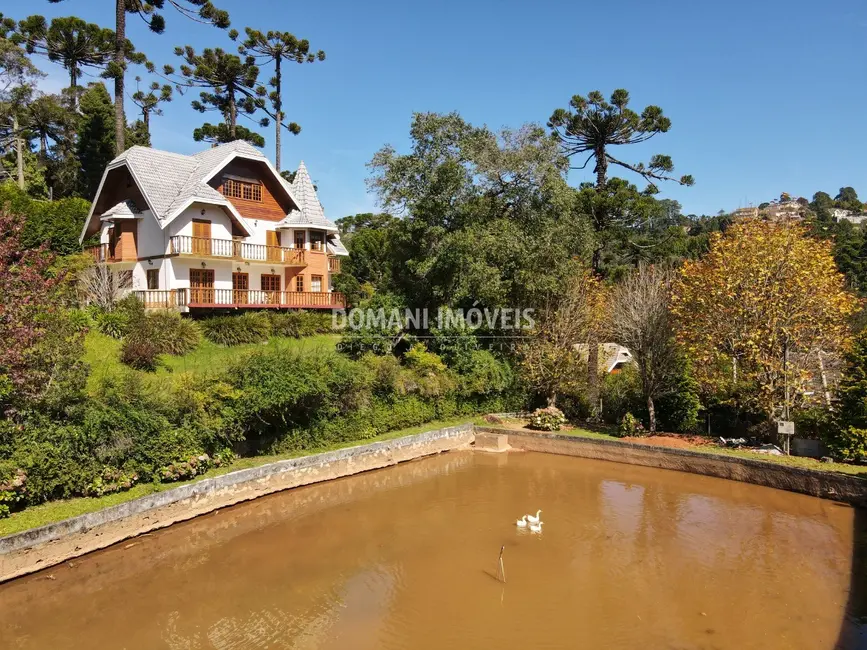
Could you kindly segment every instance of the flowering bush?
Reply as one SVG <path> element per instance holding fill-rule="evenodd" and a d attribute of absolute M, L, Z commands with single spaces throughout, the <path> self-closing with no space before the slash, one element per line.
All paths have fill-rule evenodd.
<path fill-rule="evenodd" d="M 641 421 L 631 414 L 632 413 L 627 412 L 622 419 L 618 429 L 618 437 L 642 437 L 646 435 L 646 431 Z"/>
<path fill-rule="evenodd" d="M 227 449 L 216 454 L 212 457 L 207 454 L 203 454 L 189 458 L 188 460 L 170 464 L 160 470 L 160 477 L 163 482 L 171 482 L 191 479 L 198 475 L 203 474 L 212 468 L 219 467 L 229 463 L 234 459 L 235 455 L 231 450 Z"/>
<path fill-rule="evenodd" d="M 85 487 L 84 492 L 85 496 L 92 496 L 96 497 L 118 492 L 128 490 L 138 481 L 138 473 L 127 474 L 116 468 L 106 467 L 101 474 Z"/>
<path fill-rule="evenodd" d="M 0 483 L 0 518 L 8 517 L 15 506 L 24 500 L 26 491 L 26 486 L 27 474 L 19 468 L 10 479 L 4 482 Z"/>
<path fill-rule="evenodd" d="M 547 431 L 558 431 L 566 421 L 564 414 L 554 406 L 536 409 L 531 415 L 529 427 L 533 429 Z"/>

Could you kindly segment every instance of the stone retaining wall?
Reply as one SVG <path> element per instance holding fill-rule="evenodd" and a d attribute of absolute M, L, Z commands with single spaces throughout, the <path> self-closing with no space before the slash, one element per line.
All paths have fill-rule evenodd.
<path fill-rule="evenodd" d="M 477 432 L 507 435 L 509 446 L 514 449 L 566 455 L 674 470 L 745 482 L 838 501 L 867 508 L 867 480 L 854 476 L 789 466 L 758 460 L 612 440 L 595 439 L 564 435 L 523 432 L 511 429 L 491 427 L 476 427 Z"/>
<path fill-rule="evenodd" d="M 137 499 L 92 513 L 0 538 L 0 582 L 40 570 L 138 535 L 266 494 L 380 468 L 469 445 L 474 439 L 473 424 L 466 424 L 399 438 L 288 460 L 229 473 Z"/>

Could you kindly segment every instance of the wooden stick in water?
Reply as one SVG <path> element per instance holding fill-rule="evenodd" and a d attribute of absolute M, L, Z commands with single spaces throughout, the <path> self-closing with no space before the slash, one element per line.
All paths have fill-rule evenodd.
<path fill-rule="evenodd" d="M 497 579 L 503 581 L 501 582 L 506 583 L 506 579 L 503 560 L 504 546 L 502 544 L 498 559 Z"/>

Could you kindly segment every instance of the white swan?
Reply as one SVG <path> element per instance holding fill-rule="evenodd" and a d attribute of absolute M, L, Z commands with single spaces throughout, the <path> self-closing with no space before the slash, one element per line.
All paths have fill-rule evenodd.
<path fill-rule="evenodd" d="M 527 520 L 531 524 L 538 524 L 540 521 L 540 516 L 539 516 L 542 511 L 541 510 L 537 510 L 537 512 L 535 516 L 531 515 L 526 515 Z"/>
<path fill-rule="evenodd" d="M 521 528 L 526 528 L 527 526 L 527 515 L 523 515 L 522 519 L 517 520 L 516 525 Z"/>
<path fill-rule="evenodd" d="M 539 521 L 539 522 L 535 524 L 531 524 L 529 528 L 532 533 L 541 533 L 542 529 L 542 525 L 544 522 Z"/>

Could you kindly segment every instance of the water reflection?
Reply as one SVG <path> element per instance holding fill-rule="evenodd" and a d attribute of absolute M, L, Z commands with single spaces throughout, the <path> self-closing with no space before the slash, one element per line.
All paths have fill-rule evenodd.
<path fill-rule="evenodd" d="M 538 454 L 483 455 L 455 453 L 269 497 L 190 522 L 84 558 L 73 567 L 51 569 L 52 581 L 40 574 L 0 587 L 0 647 L 167 648 L 171 650 L 281 648 L 297 649 L 490 647 L 691 648 L 834 648 L 840 634 L 852 571 L 853 511 L 830 503 L 772 490 L 672 472 Z M 517 516 L 543 508 L 544 535 L 532 535 L 513 526 Z M 504 544 L 507 585 L 492 579 L 499 549 Z M 840 647 L 855 647 L 861 629 L 852 621 Z"/>

